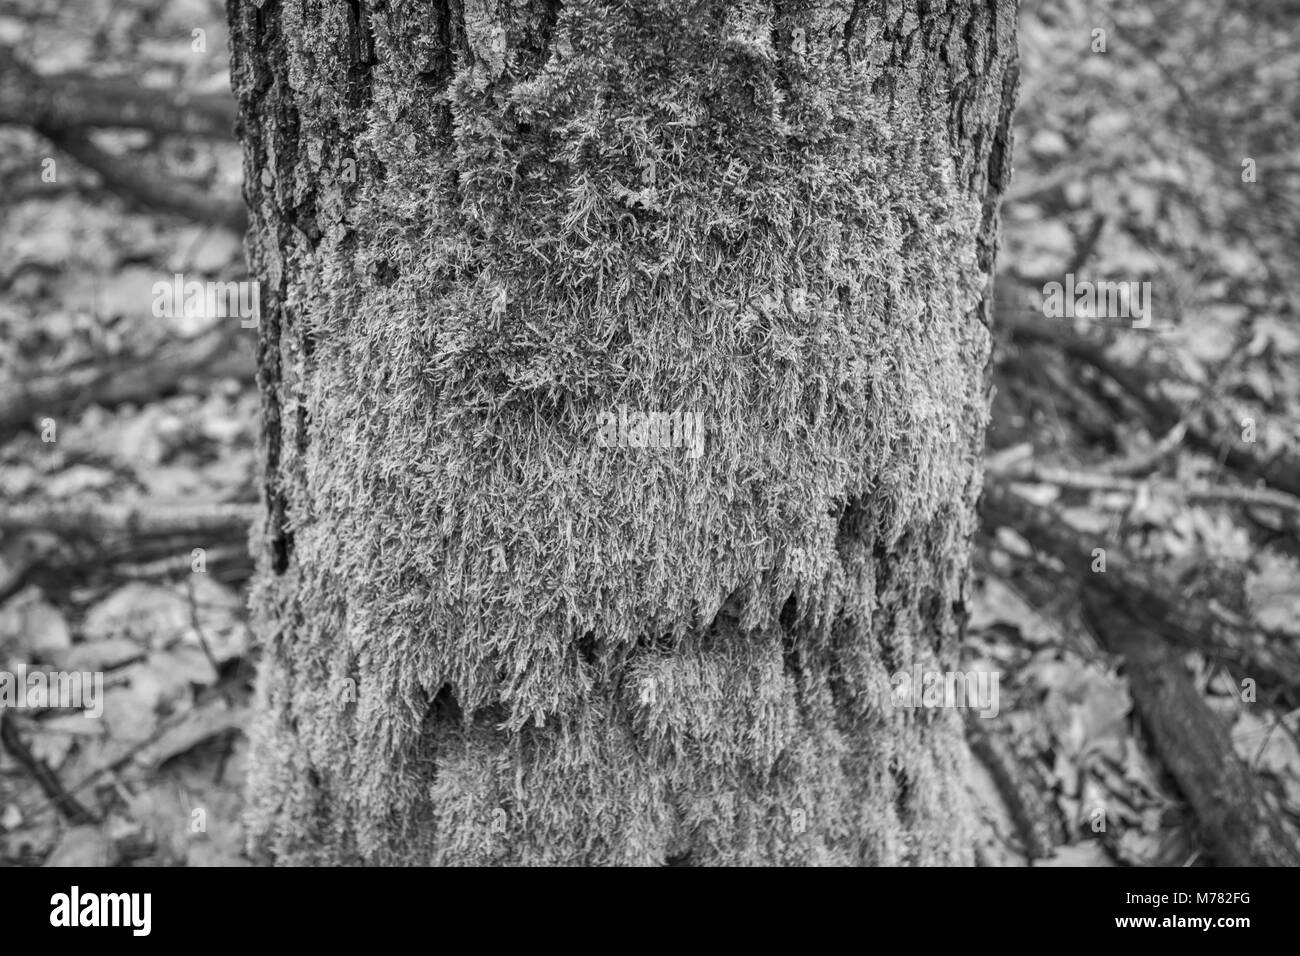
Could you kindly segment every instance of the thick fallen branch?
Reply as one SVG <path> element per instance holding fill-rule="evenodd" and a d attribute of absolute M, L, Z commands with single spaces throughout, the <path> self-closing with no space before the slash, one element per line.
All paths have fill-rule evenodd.
<path fill-rule="evenodd" d="M 1287 649 L 1279 647 L 1270 661 L 1268 643 L 1246 647 L 1214 640 L 1220 621 L 1175 596 L 1161 593 L 1126 566 L 1120 574 L 1113 556 L 1106 573 L 1091 574 L 1087 560 L 1090 550 L 1054 511 L 1031 505 L 995 477 L 987 484 L 983 510 L 988 522 L 1013 528 L 1035 548 L 1065 564 L 1065 574 L 1079 589 L 1089 627 L 1107 650 L 1124 658 L 1136 708 L 1158 753 L 1192 807 L 1220 861 L 1227 865 L 1300 865 L 1293 838 L 1233 750 L 1224 727 L 1196 691 L 1176 655 L 1171 654 L 1164 638 L 1171 638 L 1187 646 L 1237 657 L 1249 672 L 1293 688 L 1300 674 Z"/>
<path fill-rule="evenodd" d="M 1161 760 L 1190 804 L 1220 864 L 1232 866 L 1300 866 L 1294 835 L 1288 832 L 1277 813 L 1269 806 L 1248 767 L 1237 757 L 1222 721 L 1211 711 L 1193 685 L 1183 665 L 1158 638 L 1118 608 L 1095 599 L 1085 602 L 1084 616 L 1090 630 L 1108 650 L 1123 657 L 1135 707 Z"/>
<path fill-rule="evenodd" d="M 247 224 L 247 212 L 241 200 L 210 197 L 198 186 L 141 169 L 135 161 L 108 153 L 94 144 L 86 133 L 87 127 L 129 127 L 168 133 L 186 133 L 233 140 L 235 112 L 232 98 L 194 95 L 147 89 L 126 81 L 103 80 L 78 74 L 43 76 L 24 65 L 11 47 L 0 45 L 0 123 L 22 124 L 38 132 L 60 150 L 98 174 L 106 188 L 147 208 L 177 214 L 196 221 L 222 224 L 242 233 Z"/>
<path fill-rule="evenodd" d="M 1146 569 L 1124 559 L 1117 549 L 1108 548 L 1107 570 L 1103 573 L 1091 572 L 1093 542 L 1087 541 L 1052 509 L 1035 506 L 1013 491 L 1007 480 L 990 473 L 987 480 L 981 510 L 986 525 L 1011 528 L 1039 552 L 1051 555 L 1063 564 L 1069 578 L 1079 590 L 1091 593 L 1121 608 L 1168 642 L 1229 661 L 1262 684 L 1285 689 L 1293 698 L 1300 699 L 1300 657 L 1289 641 L 1218 614 L 1205 604 L 1187 599 Z"/>
<path fill-rule="evenodd" d="M 242 201 L 210 197 L 197 185 L 164 176 L 155 171 L 142 170 L 136 161 L 111 154 L 95 145 L 82 130 L 33 123 L 34 128 L 59 149 L 98 174 L 105 187 L 123 198 L 153 210 L 175 214 L 195 221 L 224 225 L 241 234 L 247 226 L 247 211 Z"/>
<path fill-rule="evenodd" d="M 0 123 L 67 129 L 90 127 L 110 127 L 140 129 L 160 134 L 181 134 L 233 141 L 237 107 L 232 96 L 217 94 L 193 94 L 182 91 L 143 87 L 127 79 L 108 79 L 77 73 L 50 75 L 39 74 L 24 65 L 12 47 L 0 44 Z"/>
<path fill-rule="evenodd" d="M 244 381 L 252 380 L 254 366 L 251 350 L 240 347 L 228 329 L 218 329 L 195 338 L 166 344 L 154 353 L 105 364 L 46 373 L 29 379 L 0 383 L 0 435 L 11 430 L 32 425 L 42 416 L 58 417 L 90 404 L 112 407 L 129 402 L 142 403 L 174 393 L 186 378 L 200 375 L 206 378 L 232 377 Z"/>

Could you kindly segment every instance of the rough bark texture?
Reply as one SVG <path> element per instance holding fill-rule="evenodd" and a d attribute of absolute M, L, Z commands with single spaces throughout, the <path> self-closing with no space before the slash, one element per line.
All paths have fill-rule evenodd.
<path fill-rule="evenodd" d="M 987 323 L 998 197 L 1009 173 L 1009 121 L 1015 90 L 1013 2 L 658 2 L 231 0 L 233 70 L 245 147 L 251 266 L 264 283 L 260 351 L 267 512 L 254 600 L 264 649 L 250 793 L 252 839 L 282 862 L 968 863 L 961 719 L 951 711 L 891 711 L 878 690 L 899 669 L 955 667 L 986 417 Z M 671 449 L 596 447 L 597 414 L 624 404 L 635 410 L 700 412 L 707 432 L 702 457 Z"/>

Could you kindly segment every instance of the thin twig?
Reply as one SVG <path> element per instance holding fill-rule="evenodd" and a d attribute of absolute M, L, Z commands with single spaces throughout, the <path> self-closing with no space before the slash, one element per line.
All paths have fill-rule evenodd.
<path fill-rule="evenodd" d="M 1270 507 L 1300 517 L 1300 500 L 1290 494 L 1272 489 L 1219 485 L 1202 482 L 1142 481 L 1111 474 L 1068 470 L 1031 464 L 1015 465 L 997 475 L 1009 481 L 1055 485 L 1065 489 L 1129 494 L 1136 495 L 1145 490 L 1159 497 L 1180 498 L 1188 502 Z"/>
<path fill-rule="evenodd" d="M 255 505 L 216 503 L 188 505 L 146 503 L 130 505 L 100 504 L 66 504 L 44 503 L 0 506 L 0 530 L 10 531 L 38 529 L 69 536 L 101 539 L 108 535 L 121 535 L 129 537 L 148 537 L 185 534 L 226 535 L 245 535 L 261 509 Z"/>
<path fill-rule="evenodd" d="M 31 774 L 45 794 L 68 822 L 75 825 L 94 824 L 100 822 L 95 816 L 77 801 L 69 791 L 65 789 L 57 775 L 45 762 L 34 755 L 19 733 L 11 713 L 0 709 L 0 744 Z"/>
<path fill-rule="evenodd" d="M 198 617 L 198 607 L 194 593 L 192 576 L 186 579 L 186 586 L 190 620 L 192 627 L 196 634 L 202 649 L 212 669 L 215 679 L 220 680 L 220 666 L 211 649 Z"/>

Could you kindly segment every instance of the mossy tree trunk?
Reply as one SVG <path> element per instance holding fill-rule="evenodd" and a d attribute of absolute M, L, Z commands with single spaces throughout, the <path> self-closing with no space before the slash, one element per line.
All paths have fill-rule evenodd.
<path fill-rule="evenodd" d="M 260 342 L 266 508 L 254 602 L 263 653 L 248 814 L 254 843 L 282 862 L 929 863 L 969 861 L 961 721 L 951 710 L 893 710 L 880 691 L 896 671 L 955 667 L 987 409 L 988 312 L 998 199 L 1009 173 L 1009 120 L 1016 87 L 1013 0 L 805 2 L 475 0 L 230 0 L 234 85 L 239 97 L 253 268 L 263 285 Z M 699 414 L 704 453 L 681 447 L 604 447 L 596 433 L 608 411 Z M 633 428 L 629 444 L 675 444 L 680 434 Z"/>

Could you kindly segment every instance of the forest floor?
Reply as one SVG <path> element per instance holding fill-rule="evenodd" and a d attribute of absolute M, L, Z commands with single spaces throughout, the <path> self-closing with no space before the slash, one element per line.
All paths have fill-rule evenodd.
<path fill-rule="evenodd" d="M 1300 51 L 1286 41 L 1300 26 L 1217 2 L 1064 2 L 1024 9 L 1015 177 L 1003 209 L 989 481 L 1058 516 L 1086 574 L 1108 574 L 1193 616 L 1172 656 L 1198 704 L 1213 716 L 1282 839 L 1300 842 L 1300 554 L 1291 471 L 1300 431 L 1300 327 L 1295 310 L 1300 229 Z M 245 595 L 252 567 L 238 518 L 257 508 L 253 333 L 230 320 L 154 315 L 152 286 L 177 274 L 222 282 L 247 278 L 239 232 L 160 205 L 158 182 L 179 181 L 220 208 L 238 208 L 241 165 L 234 139 L 142 129 L 51 131 L 0 109 L 0 497 L 0 670 L 103 672 L 102 719 L 64 711 L 0 712 L 0 864 L 244 865 L 241 786 L 253 671 Z M 1223 860 L 1159 720 L 1136 699 L 1132 663 L 1098 627 L 1097 589 L 1079 584 L 1070 559 L 1011 520 L 990 514 L 978 548 L 965 666 L 1001 674 L 998 715 L 969 721 L 982 863 L 994 865 L 1200 865 Z M 0 39 L 44 77 L 117 77 L 217 100 L 229 94 L 224 14 L 220 0 L 87 0 L 76 14 L 21 0 L 0 12 Z M 1095 281 L 1150 282 L 1152 326 L 1043 317 L 1044 285 L 1068 274 Z M 93 156 L 106 155 L 145 173 L 140 182 L 109 187 Z M 1228 451 L 1251 433 L 1244 465 Z M 134 525 L 125 510 L 137 505 L 154 518 Z"/>

